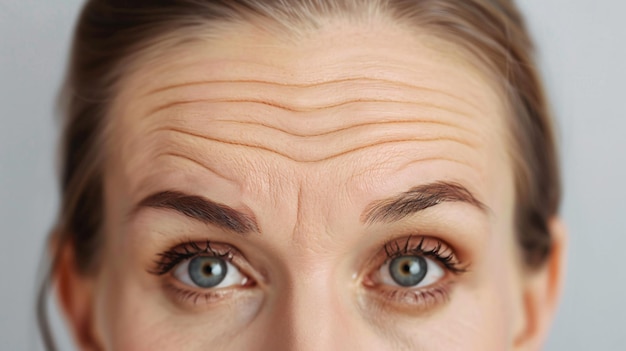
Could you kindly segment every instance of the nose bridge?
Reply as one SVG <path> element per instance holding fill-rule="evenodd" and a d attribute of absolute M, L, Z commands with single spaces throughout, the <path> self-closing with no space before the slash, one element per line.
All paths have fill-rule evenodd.
<path fill-rule="evenodd" d="M 328 207 L 333 205 L 331 199 L 323 196 L 314 191 L 323 180 L 312 176 L 313 170 L 299 183 L 297 214 L 297 219 L 286 249 L 290 252 L 284 255 L 283 280 L 275 292 L 270 314 L 271 333 L 276 336 L 266 339 L 263 350 L 297 350 L 301 351 L 318 350 L 337 350 L 360 349 L 354 345 L 358 338 L 353 337 L 359 323 L 355 309 L 349 277 L 340 268 L 342 259 L 338 253 L 336 239 L 329 231 Z"/>
<path fill-rule="evenodd" d="M 300 260 L 305 263 L 292 268 L 290 281 L 286 288 L 278 294 L 273 317 L 277 338 L 271 349 L 276 350 L 346 350 L 354 339 L 349 337 L 352 323 L 350 317 L 350 306 L 344 292 L 338 286 L 330 271 L 314 266 L 314 263 L 306 264 L 307 260 Z"/>

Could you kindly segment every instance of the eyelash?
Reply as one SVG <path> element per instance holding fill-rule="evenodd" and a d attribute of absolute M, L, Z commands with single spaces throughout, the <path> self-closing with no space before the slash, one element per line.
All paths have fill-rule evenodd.
<path fill-rule="evenodd" d="M 211 242 L 207 240 L 204 248 L 201 248 L 199 243 L 192 241 L 186 241 L 158 255 L 159 258 L 155 261 L 156 267 L 150 273 L 161 276 L 168 273 L 180 263 L 187 259 L 189 259 L 202 254 L 206 254 L 209 256 L 218 257 L 226 260 L 232 263 L 233 253 L 230 249 L 224 252 L 220 252 L 211 246 Z"/>
<path fill-rule="evenodd" d="M 431 257 L 440 263 L 449 271 L 455 274 L 464 273 L 467 269 L 457 258 L 453 251 L 445 245 L 439 240 L 426 237 L 421 237 L 417 244 L 411 245 L 412 236 L 408 236 L 403 246 L 399 245 L 402 239 L 398 240 L 389 241 L 384 244 L 384 250 L 389 260 L 400 256 L 409 255 L 416 255 L 420 256 Z M 426 249 L 426 241 L 436 241 L 434 248 Z"/>
<path fill-rule="evenodd" d="M 375 260 L 374 266 L 378 268 L 395 258 L 406 255 L 422 256 L 431 258 L 445 268 L 446 271 L 456 275 L 467 272 L 467 268 L 456 256 L 452 249 L 437 239 L 421 236 L 416 243 L 417 238 L 410 236 L 408 237 L 387 241 L 383 246 L 383 254 L 387 258 Z M 147 272 L 159 276 L 166 275 L 182 262 L 200 255 L 204 255 L 218 257 L 236 265 L 233 260 L 239 253 L 234 249 L 225 244 L 213 245 L 209 240 L 202 243 L 189 240 L 159 254 L 155 263 L 155 267 Z M 448 301 L 451 283 L 450 281 L 417 289 L 385 286 L 383 287 L 366 278 L 364 284 L 369 288 L 377 291 L 384 303 L 408 304 L 418 306 L 423 309 Z M 176 298 L 182 302 L 190 301 L 197 305 L 199 299 L 208 302 L 225 296 L 228 292 L 217 290 L 205 290 L 199 291 L 181 287 L 177 284 L 168 281 L 164 286 L 172 292 Z M 216 249 L 217 245 L 221 249 Z"/>

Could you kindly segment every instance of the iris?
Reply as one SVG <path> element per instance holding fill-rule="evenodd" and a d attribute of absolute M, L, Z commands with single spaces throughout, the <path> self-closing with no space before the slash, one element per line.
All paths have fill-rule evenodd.
<path fill-rule="evenodd" d="M 426 275 L 428 270 L 426 259 L 420 256 L 401 256 L 393 259 L 389 265 L 389 273 L 391 277 L 398 285 L 406 287 L 414 286 L 420 283 Z"/>
<path fill-rule="evenodd" d="M 217 257 L 203 256 L 199 256 L 190 260 L 188 267 L 189 278 L 198 286 L 202 288 L 210 288 L 218 285 L 225 279 L 227 272 L 227 266 L 223 259 Z"/>

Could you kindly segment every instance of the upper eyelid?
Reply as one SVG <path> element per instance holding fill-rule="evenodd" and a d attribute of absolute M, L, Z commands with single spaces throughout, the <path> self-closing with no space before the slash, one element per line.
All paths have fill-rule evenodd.
<path fill-rule="evenodd" d="M 385 257 L 381 264 L 382 264 L 396 257 L 406 254 L 411 255 L 411 254 L 420 253 L 425 256 L 432 257 L 439 263 L 443 265 L 446 269 L 455 274 L 463 273 L 467 271 L 469 264 L 461 260 L 454 248 L 445 241 L 436 237 L 424 236 L 410 235 L 405 237 L 395 238 L 391 240 L 387 240 L 384 244 L 382 252 Z M 414 240 L 413 244 L 410 240 Z M 415 249 L 418 249 L 416 253 Z"/>
<path fill-rule="evenodd" d="M 160 257 L 154 262 L 156 267 L 152 269 L 148 270 L 148 272 L 156 275 L 163 275 L 169 273 L 178 265 L 185 260 L 189 260 L 200 255 L 205 254 L 223 258 L 232 263 L 234 256 L 239 254 L 237 249 L 227 244 L 206 242 L 206 246 L 204 249 L 199 246 L 198 242 L 190 241 L 172 247 L 166 250 L 161 252 L 156 256 Z M 228 249 L 222 253 L 215 250 L 214 247 L 220 247 L 223 246 L 228 246 Z M 195 251 L 189 251 L 190 247 Z M 179 251 L 184 249 L 184 252 Z"/>

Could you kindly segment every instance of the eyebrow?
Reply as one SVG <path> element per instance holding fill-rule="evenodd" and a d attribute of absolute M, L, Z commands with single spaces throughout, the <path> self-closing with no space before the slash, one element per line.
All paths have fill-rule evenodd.
<path fill-rule="evenodd" d="M 179 213 L 191 218 L 207 224 L 211 224 L 236 233 L 245 234 L 253 232 L 259 233 L 258 225 L 253 217 L 232 208 L 226 205 L 217 203 L 203 197 L 194 195 L 190 195 L 177 191 L 162 191 L 151 195 L 142 200 L 134 209 L 133 214 L 144 208 L 153 208 L 173 210 Z"/>
<path fill-rule="evenodd" d="M 441 181 L 417 186 L 405 192 L 393 197 L 381 200 L 377 200 L 369 204 L 361 215 L 361 221 L 368 224 L 373 224 L 379 222 L 391 222 L 398 221 L 406 217 L 445 202 L 460 202 L 469 204 L 477 208 L 486 213 L 490 212 L 489 208 L 481 202 L 465 187 L 457 183 Z"/>

